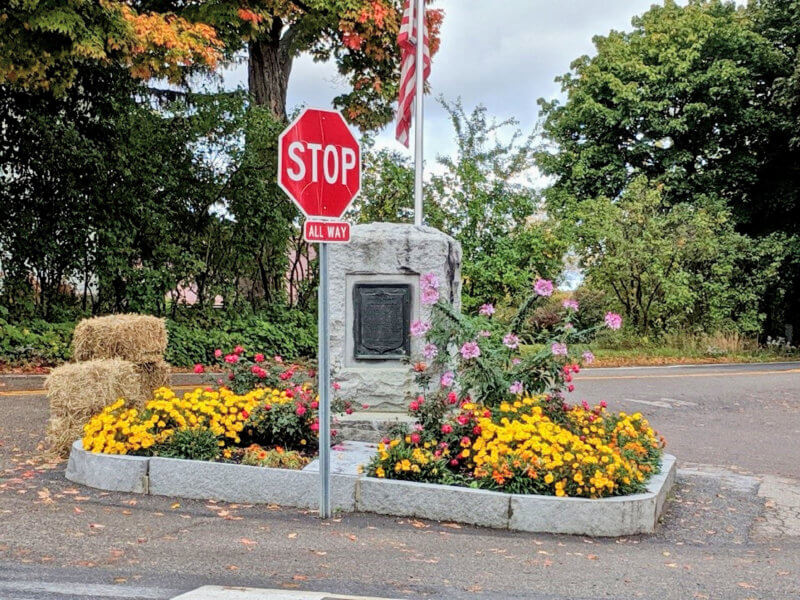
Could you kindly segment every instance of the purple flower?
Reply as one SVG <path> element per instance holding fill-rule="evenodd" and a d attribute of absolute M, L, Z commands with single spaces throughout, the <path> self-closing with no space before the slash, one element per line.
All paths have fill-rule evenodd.
<path fill-rule="evenodd" d="M 431 343 L 427 343 L 424 347 L 422 351 L 423 356 L 428 360 L 431 360 L 437 356 L 438 352 L 438 348 L 435 344 Z"/>
<path fill-rule="evenodd" d="M 426 334 L 430 330 L 431 326 L 430 322 L 425 322 L 420 320 L 416 320 L 412 322 L 410 329 L 411 335 L 414 337 L 420 337 Z"/>
<path fill-rule="evenodd" d="M 557 356 L 561 355 L 562 356 L 566 356 L 568 351 L 567 352 L 567 347 L 565 343 L 554 342 L 551 346 L 551 351 L 553 355 Z"/>
<path fill-rule="evenodd" d="M 523 390 L 523 386 L 521 382 L 519 381 L 514 381 L 509 388 L 509 392 L 512 394 L 517 395 L 521 394 Z"/>
<path fill-rule="evenodd" d="M 590 351 L 585 351 L 582 355 L 583 362 L 587 365 L 592 364 L 595 358 L 594 354 Z"/>
<path fill-rule="evenodd" d="M 420 279 L 420 284 L 422 288 L 430 288 L 428 289 L 438 290 L 440 284 L 438 278 L 435 273 L 431 272 L 422 275 Z"/>
<path fill-rule="evenodd" d="M 479 312 L 480 315 L 489 317 L 495 313 L 495 309 L 492 303 L 485 303 L 480 307 Z"/>
<path fill-rule="evenodd" d="M 453 384 L 454 380 L 454 373 L 451 371 L 447 371 L 441 375 L 440 382 L 443 387 L 449 387 Z"/>
<path fill-rule="evenodd" d="M 422 289 L 421 296 L 421 301 L 423 305 L 432 305 L 436 303 L 439 299 L 439 294 L 438 290 L 432 287 L 426 287 Z"/>
<path fill-rule="evenodd" d="M 534 283 L 534 292 L 541 296 L 551 296 L 553 292 L 553 286 L 552 281 L 540 278 Z"/>
<path fill-rule="evenodd" d="M 571 323 L 567 323 L 563 326 L 566 331 L 570 331 L 574 329 L 574 325 Z"/>
<path fill-rule="evenodd" d="M 512 365 L 517 366 L 515 365 L 519 365 L 522 362 L 520 358 L 519 358 L 516 357 L 511 360 Z"/>
<path fill-rule="evenodd" d="M 579 309 L 579 305 L 578 301 L 570 298 L 571 299 L 565 299 L 562 303 L 562 305 L 565 309 L 577 311 Z"/>
<path fill-rule="evenodd" d="M 480 349 L 477 343 L 478 342 L 470 341 L 463 344 L 460 350 L 463 359 L 468 360 L 473 358 L 477 358 L 481 354 Z"/>
<path fill-rule="evenodd" d="M 519 344 L 519 337 L 512 333 L 510 333 L 503 337 L 503 344 L 509 348 L 513 350 L 518 348 Z"/>
<path fill-rule="evenodd" d="M 487 330 L 481 330 L 478 335 L 481 337 L 491 337 L 491 332 Z"/>
<path fill-rule="evenodd" d="M 622 318 L 619 314 L 612 312 L 607 312 L 605 316 L 605 323 L 610 329 L 614 330 L 618 330 L 622 325 Z"/>

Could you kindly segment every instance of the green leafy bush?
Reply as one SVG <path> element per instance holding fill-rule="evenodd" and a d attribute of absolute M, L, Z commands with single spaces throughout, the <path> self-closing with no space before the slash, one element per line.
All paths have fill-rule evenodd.
<path fill-rule="evenodd" d="M 18 324 L 12 324 L 0 317 L 0 363 L 21 364 L 25 363 L 44 364 L 54 364 L 63 362 L 69 359 L 71 355 L 70 344 L 75 323 L 51 323 L 41 320 L 35 320 Z"/>
<path fill-rule="evenodd" d="M 198 427 L 190 429 L 177 429 L 163 445 L 156 449 L 155 454 L 162 457 L 209 461 L 216 460 L 220 454 L 219 440 L 215 433 L 206 427 Z"/>

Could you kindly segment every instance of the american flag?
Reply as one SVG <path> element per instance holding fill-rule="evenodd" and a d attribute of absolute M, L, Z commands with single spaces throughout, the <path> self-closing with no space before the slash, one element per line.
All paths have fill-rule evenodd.
<path fill-rule="evenodd" d="M 419 0 L 405 0 L 402 20 L 398 36 L 398 44 L 401 50 L 401 73 L 396 130 L 396 139 L 408 147 L 415 94 L 416 75 L 417 19 L 416 8 Z M 430 48 L 427 28 L 426 24 L 424 34 L 423 61 L 424 65 L 423 74 L 425 82 L 429 78 L 431 67 Z M 423 0 L 418 4 L 425 4 Z"/>

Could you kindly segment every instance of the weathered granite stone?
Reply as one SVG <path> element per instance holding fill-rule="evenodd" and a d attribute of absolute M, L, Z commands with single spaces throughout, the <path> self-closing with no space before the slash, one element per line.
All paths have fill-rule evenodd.
<path fill-rule="evenodd" d="M 318 473 L 294 470 L 154 457 L 150 461 L 150 494 L 201 499 L 212 499 L 231 502 L 271 503 L 301 508 L 317 508 L 320 500 L 320 478 Z M 344 475 L 331 475 L 331 503 L 333 510 L 354 511 L 357 477 Z"/>
<path fill-rule="evenodd" d="M 534 495 L 512 495 L 509 528 L 513 530 L 598 536 L 615 536 L 653 533 L 667 495 L 675 480 L 675 457 L 665 454 L 662 463 L 662 472 L 650 480 L 646 492 L 634 495 L 599 499 L 568 498 Z"/>
<path fill-rule="evenodd" d="M 331 450 L 330 470 L 332 474 L 340 474 L 357 476 L 361 474 L 364 468 L 377 453 L 377 444 L 371 443 L 349 440 L 333 446 Z M 319 473 L 319 459 L 317 458 L 304 467 L 302 471 Z"/>
<path fill-rule="evenodd" d="M 340 416 L 334 426 L 339 433 L 339 439 L 376 443 L 388 435 L 392 428 L 402 424 L 411 427 L 416 420 L 405 413 L 391 412 L 379 412 L 371 411 L 360 411 L 353 414 Z"/>
<path fill-rule="evenodd" d="M 378 360 L 356 360 L 354 340 L 355 318 L 353 297 L 355 284 L 398 284 L 411 286 L 411 320 L 430 318 L 430 307 L 421 305 L 419 298 L 419 278 L 423 273 L 434 272 L 440 281 L 440 294 L 460 309 L 461 282 L 460 278 L 461 248 L 457 241 L 436 229 L 403 224 L 373 223 L 353 226 L 350 244 L 334 244 L 329 248 L 330 346 L 332 367 L 335 379 L 341 386 L 338 396 L 359 404 L 368 403 L 371 410 L 388 411 L 402 411 L 415 389 L 412 373 L 407 362 L 398 359 Z M 421 350 L 421 340 L 412 338 L 410 351 L 412 356 L 418 356 Z"/>
<path fill-rule="evenodd" d="M 387 515 L 416 517 L 441 521 L 453 521 L 495 528 L 508 528 L 508 522 L 510 494 L 452 486 L 363 477 L 360 482 L 360 487 L 356 510 Z"/>
<path fill-rule="evenodd" d="M 72 446 L 66 471 L 66 478 L 71 481 L 91 487 L 111 491 L 142 493 L 147 493 L 148 477 L 148 466 L 149 458 L 143 457 L 112 455 L 89 452 L 83 449 L 81 440 L 77 440 Z"/>

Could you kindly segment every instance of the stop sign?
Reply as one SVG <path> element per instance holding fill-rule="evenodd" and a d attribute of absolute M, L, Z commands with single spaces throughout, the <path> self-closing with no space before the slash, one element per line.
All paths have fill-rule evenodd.
<path fill-rule="evenodd" d="M 360 146 L 341 114 L 337 111 L 317 109 L 306 109 L 282 133 L 279 138 L 278 183 L 294 202 L 307 217 L 339 219 L 360 191 L 361 183 L 361 163 Z"/>

